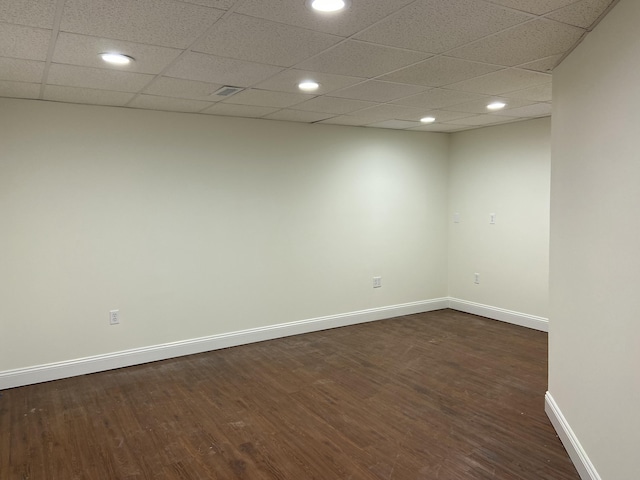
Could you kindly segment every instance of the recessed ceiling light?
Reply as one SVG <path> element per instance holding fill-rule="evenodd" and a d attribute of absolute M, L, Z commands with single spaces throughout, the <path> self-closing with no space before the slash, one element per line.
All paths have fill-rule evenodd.
<path fill-rule="evenodd" d="M 427 116 L 420 119 L 420 122 L 425 123 L 432 123 L 436 121 L 436 118 L 431 116 Z"/>
<path fill-rule="evenodd" d="M 348 7 L 349 0 L 307 0 L 306 3 L 314 10 L 321 12 L 335 12 L 343 10 Z"/>
<path fill-rule="evenodd" d="M 498 110 L 503 109 L 506 105 L 506 103 L 497 101 L 498 102 L 494 102 L 487 105 L 487 109 L 492 110 Z"/>
<path fill-rule="evenodd" d="M 104 60 L 102 61 L 116 65 L 126 65 L 130 63 L 134 60 L 133 57 L 128 56 L 123 54 L 115 53 L 102 53 L 98 55 Z"/>
<path fill-rule="evenodd" d="M 299 83 L 298 86 L 299 89 L 306 92 L 316 91 L 319 87 L 319 84 L 316 82 L 311 80 L 307 80 Z"/>

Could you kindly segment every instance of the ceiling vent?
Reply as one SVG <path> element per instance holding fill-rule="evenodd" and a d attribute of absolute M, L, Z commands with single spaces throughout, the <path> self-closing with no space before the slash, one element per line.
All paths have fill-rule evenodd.
<path fill-rule="evenodd" d="M 224 86 L 219 89 L 210 95 L 213 96 L 228 97 L 233 95 L 245 89 L 241 87 L 228 86 Z"/>

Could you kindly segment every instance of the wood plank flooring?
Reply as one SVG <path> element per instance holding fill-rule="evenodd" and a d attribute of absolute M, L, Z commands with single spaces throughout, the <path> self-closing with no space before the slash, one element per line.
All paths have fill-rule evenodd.
<path fill-rule="evenodd" d="M 450 310 L 432 312 L 298 336 L 69 379 L 7 390 L 0 397 L 0 479 L 9 480 L 257 479 L 326 480 L 450 480 L 483 479 L 580 480 L 544 413 L 544 395 L 547 385 L 547 334 Z"/>

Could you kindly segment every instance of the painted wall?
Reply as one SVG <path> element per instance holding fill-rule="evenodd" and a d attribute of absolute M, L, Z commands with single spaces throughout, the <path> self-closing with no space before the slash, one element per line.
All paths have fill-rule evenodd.
<path fill-rule="evenodd" d="M 640 420 L 640 230 L 640 71 L 638 67 L 640 4 L 637 0 L 621 0 L 586 39 L 553 73 L 554 103 L 552 137 L 551 231 L 550 254 L 550 348 L 549 391 L 602 479 L 609 480 L 634 480 L 639 478 Z"/>
<path fill-rule="evenodd" d="M 257 327 L 446 296 L 446 224 L 448 135 L 303 124 L 4 99 L 0 99 L 0 253 L 0 371 Z M 109 326 L 108 311 L 120 308 L 121 325 Z M 372 276 L 383 276 L 383 288 L 372 289 Z"/>
<path fill-rule="evenodd" d="M 457 299 L 544 318 L 548 316 L 549 189 L 550 179 L 550 118 L 543 118 L 529 121 L 467 131 L 453 134 L 451 144 L 448 221 L 449 225 L 449 295 Z M 480 273 L 479 284 L 474 283 L 474 273 Z M 496 213 L 495 224 L 490 224 L 491 213 Z M 454 214 L 458 214 L 459 224 L 454 221 Z"/>

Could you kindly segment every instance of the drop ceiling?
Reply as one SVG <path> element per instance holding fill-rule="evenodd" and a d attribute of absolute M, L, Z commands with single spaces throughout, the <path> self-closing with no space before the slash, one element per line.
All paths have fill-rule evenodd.
<path fill-rule="evenodd" d="M 304 122 L 425 131 L 450 132 L 551 115 L 551 71 L 564 56 L 572 50 L 616 1 L 608 0 L 353 0 L 348 10 L 328 15 L 316 13 L 299 0 L 0 0 L 0 96 L 63 102 Z M 129 66 L 114 67 L 103 62 L 97 54 L 114 50 L 136 58 Z M 296 83 L 311 78 L 321 85 L 316 93 L 302 93 Z M 225 85 L 245 88 L 229 98 L 211 95 Z M 508 105 L 501 111 L 488 113 L 485 105 L 499 99 Z M 419 122 L 424 116 L 435 116 L 436 123 L 425 125 Z"/>

